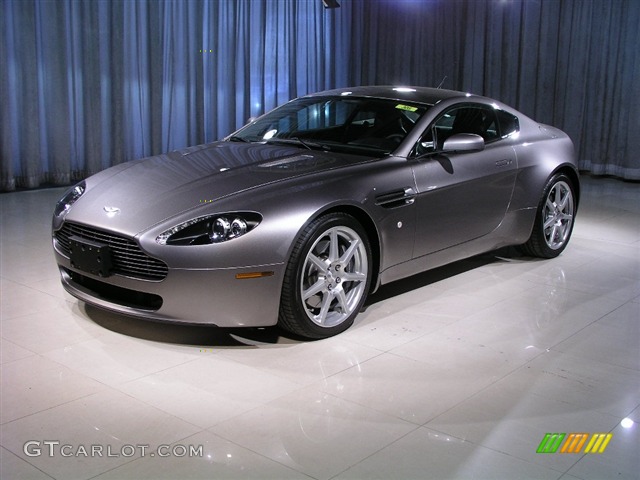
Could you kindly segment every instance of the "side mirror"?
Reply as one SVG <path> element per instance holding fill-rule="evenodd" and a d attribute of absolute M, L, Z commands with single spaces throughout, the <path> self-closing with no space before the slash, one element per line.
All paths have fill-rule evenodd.
<path fill-rule="evenodd" d="M 471 152 L 484 150 L 485 146 L 484 140 L 480 135 L 464 133 L 461 133 L 450 136 L 444 143 L 443 148 L 443 152 Z"/>

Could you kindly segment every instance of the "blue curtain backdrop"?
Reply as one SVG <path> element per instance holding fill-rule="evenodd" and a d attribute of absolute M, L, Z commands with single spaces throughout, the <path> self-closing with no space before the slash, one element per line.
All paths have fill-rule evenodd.
<path fill-rule="evenodd" d="M 3 0 L 0 39 L 1 162 L 0 188 L 5 191 L 21 187 L 36 187 L 44 183 L 67 184 L 120 162 L 221 138 L 245 123 L 247 119 L 301 94 L 348 83 L 346 54 L 337 52 L 336 43 L 343 40 L 351 23 L 350 10 L 326 11 L 320 1 L 266 0 L 211 1 Z"/>
<path fill-rule="evenodd" d="M 258 115 L 294 97 L 322 89 L 359 84 L 395 84 L 436 85 L 497 97 L 539 120 L 567 130 L 576 145 L 582 169 L 598 174 L 609 174 L 628 179 L 640 179 L 640 50 L 640 2 L 633 0 L 341 0 L 341 9 L 324 9 L 320 0 L 1 0 L 0 28 L 0 191 L 46 184 L 67 184 L 120 162 L 222 138 L 243 124 L 248 117 Z"/>
<path fill-rule="evenodd" d="M 471 92 L 497 98 L 539 121 L 557 126 L 567 132 L 574 141 L 581 169 L 599 175 L 612 175 L 631 180 L 640 180 L 640 0 L 629 0 L 344 0 L 343 5 L 351 3 L 355 23 L 352 32 L 352 47 L 357 53 L 350 64 L 349 83 L 407 83 L 436 86 L 446 77 L 442 87 Z"/>

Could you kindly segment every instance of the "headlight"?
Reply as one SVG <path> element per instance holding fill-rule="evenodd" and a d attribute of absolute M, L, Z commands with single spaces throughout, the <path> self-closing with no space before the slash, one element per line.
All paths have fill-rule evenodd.
<path fill-rule="evenodd" d="M 234 238 L 242 235 L 247 232 L 248 227 L 247 223 L 244 219 L 240 218 L 235 218 L 232 223 L 230 227 L 231 233 Z"/>
<path fill-rule="evenodd" d="M 240 237 L 254 229 L 263 218 L 255 212 L 237 212 L 200 217 L 179 224 L 162 233 L 156 238 L 156 242 L 162 245 L 199 245 L 219 243 Z"/>
<path fill-rule="evenodd" d="M 211 223 L 209 235 L 210 239 L 213 243 L 217 243 L 223 241 L 229 237 L 230 229 L 231 226 L 229 220 L 225 217 L 220 217 Z"/>
<path fill-rule="evenodd" d="M 62 198 L 57 202 L 54 212 L 54 216 L 59 216 L 67 212 L 72 205 L 82 196 L 86 189 L 86 185 L 85 181 L 81 181 L 66 192 Z"/>

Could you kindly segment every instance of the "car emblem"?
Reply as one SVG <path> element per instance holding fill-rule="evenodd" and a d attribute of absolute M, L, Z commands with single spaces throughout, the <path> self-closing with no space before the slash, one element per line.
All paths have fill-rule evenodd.
<path fill-rule="evenodd" d="M 117 207 L 108 206 L 104 206 L 103 209 L 107 214 L 107 216 L 112 217 L 120 213 L 120 209 Z"/>

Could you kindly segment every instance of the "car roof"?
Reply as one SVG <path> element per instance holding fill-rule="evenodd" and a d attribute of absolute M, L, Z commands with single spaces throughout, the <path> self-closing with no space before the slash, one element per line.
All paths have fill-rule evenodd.
<path fill-rule="evenodd" d="M 363 86 L 359 87 L 352 87 L 328 90 L 311 94 L 307 96 L 323 96 L 346 95 L 360 96 L 390 99 L 404 101 L 411 101 L 433 105 L 443 100 L 454 98 L 475 97 L 475 95 L 463 92 L 443 89 L 424 87 L 396 86 Z"/>

